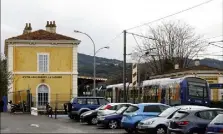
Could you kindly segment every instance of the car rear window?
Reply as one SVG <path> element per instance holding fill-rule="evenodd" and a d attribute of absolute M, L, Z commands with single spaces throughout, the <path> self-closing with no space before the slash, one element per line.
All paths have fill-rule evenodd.
<path fill-rule="evenodd" d="M 126 113 L 129 113 L 137 111 L 139 108 L 136 106 L 129 106 L 127 110 L 126 109 Z"/>
<path fill-rule="evenodd" d="M 210 124 L 219 124 L 223 125 L 223 114 L 220 114 L 214 118 L 211 122 Z"/>
<path fill-rule="evenodd" d="M 189 113 L 185 111 L 179 111 L 175 113 L 173 117 L 173 119 L 181 119 L 189 115 Z"/>

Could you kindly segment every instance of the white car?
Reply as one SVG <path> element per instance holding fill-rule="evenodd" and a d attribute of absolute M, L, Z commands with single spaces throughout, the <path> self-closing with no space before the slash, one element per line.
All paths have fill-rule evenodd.
<path fill-rule="evenodd" d="M 99 109 L 97 114 L 98 116 L 102 116 L 115 113 L 115 112 L 124 106 L 127 106 L 131 104 L 132 103 L 110 103 L 106 105 L 105 105 Z"/>

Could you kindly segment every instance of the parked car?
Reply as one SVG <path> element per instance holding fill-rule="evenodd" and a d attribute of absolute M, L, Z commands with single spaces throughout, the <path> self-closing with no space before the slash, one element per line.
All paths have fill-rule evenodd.
<path fill-rule="evenodd" d="M 166 109 L 171 107 L 165 104 L 159 103 L 140 103 L 138 104 L 134 104 L 128 107 L 128 109 L 124 112 L 123 117 L 121 121 L 121 126 L 129 133 L 138 132 L 137 130 L 137 126 L 140 121 L 146 118 L 150 118 L 155 117 L 165 110 Z"/>
<path fill-rule="evenodd" d="M 127 109 L 129 106 L 123 106 L 123 107 L 119 109 L 119 110 L 112 114 L 109 114 L 105 116 L 98 116 L 98 123 L 97 121 L 98 126 L 102 126 L 107 128 L 107 127 L 111 129 L 115 129 L 120 127 L 121 123 L 121 120 L 123 116 L 123 114 Z"/>
<path fill-rule="evenodd" d="M 211 121 L 206 130 L 206 134 L 223 134 L 223 113 L 220 113 Z"/>
<path fill-rule="evenodd" d="M 101 105 L 105 105 L 109 103 L 110 102 L 106 99 L 102 97 L 74 97 L 76 98 L 72 98 L 71 101 L 68 106 L 68 116 L 72 119 L 79 119 L 80 115 L 85 112 L 87 111 L 94 110 L 101 106 Z"/>
<path fill-rule="evenodd" d="M 168 108 L 162 112 L 162 113 L 158 115 L 158 117 L 151 118 L 145 119 L 139 122 L 138 127 L 137 127 L 139 131 L 144 133 L 145 132 L 149 132 L 155 134 L 166 134 L 167 132 L 168 124 L 170 120 L 173 116 L 178 110 L 187 109 L 196 109 L 209 108 L 204 106 L 188 105 L 182 105 L 180 106 L 175 106 Z"/>
<path fill-rule="evenodd" d="M 104 106 L 103 104 L 102 106 L 101 106 L 98 108 L 94 110 L 92 110 L 85 112 L 80 115 L 80 122 L 87 122 L 89 124 L 96 125 L 97 123 L 97 114 L 98 110 Z"/>
<path fill-rule="evenodd" d="M 110 103 L 106 105 L 105 106 L 98 110 L 98 116 L 103 116 L 114 113 L 122 107 L 124 106 L 128 106 L 132 103 Z"/>
<path fill-rule="evenodd" d="M 201 109 L 194 109 L 180 110 L 176 112 L 171 120 L 170 120 L 168 128 L 168 133 L 173 134 L 179 134 L 177 133 L 186 134 L 204 134 L 207 126 L 220 112 L 223 112 L 223 109 L 217 108 L 205 108 Z"/>

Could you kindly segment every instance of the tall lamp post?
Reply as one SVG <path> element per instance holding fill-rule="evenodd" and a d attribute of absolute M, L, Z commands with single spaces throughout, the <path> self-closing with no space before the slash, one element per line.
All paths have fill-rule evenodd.
<path fill-rule="evenodd" d="M 94 53 L 93 68 L 93 82 L 94 96 L 95 96 L 96 82 L 96 53 L 100 51 L 100 50 L 105 48 L 108 49 L 110 48 L 108 46 L 104 47 L 101 48 L 96 51 L 95 46 L 96 46 L 93 40 L 90 35 L 89 35 L 86 33 L 80 31 L 74 30 L 75 33 L 80 33 L 86 35 L 89 39 L 90 37 L 91 42 L 92 41 L 94 49 Z"/>

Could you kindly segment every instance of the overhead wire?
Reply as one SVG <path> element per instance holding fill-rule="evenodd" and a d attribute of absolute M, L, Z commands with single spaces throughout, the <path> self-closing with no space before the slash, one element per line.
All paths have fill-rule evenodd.
<path fill-rule="evenodd" d="M 130 30 L 140 27 L 146 25 L 153 23 L 157 21 L 159 21 L 165 19 L 169 17 L 171 17 L 178 14 L 185 12 L 192 9 L 196 8 L 205 4 L 207 4 L 215 0 L 210 0 L 205 2 L 204 2 L 194 6 L 188 8 L 177 12 L 166 16 L 164 17 L 162 17 L 158 19 L 145 23 L 142 24 L 134 27 L 132 27 L 128 29 L 127 30 L 127 31 Z"/>
<path fill-rule="evenodd" d="M 106 46 L 110 46 L 112 42 L 118 38 L 123 32 L 122 32 L 118 34 L 107 43 Z"/>

